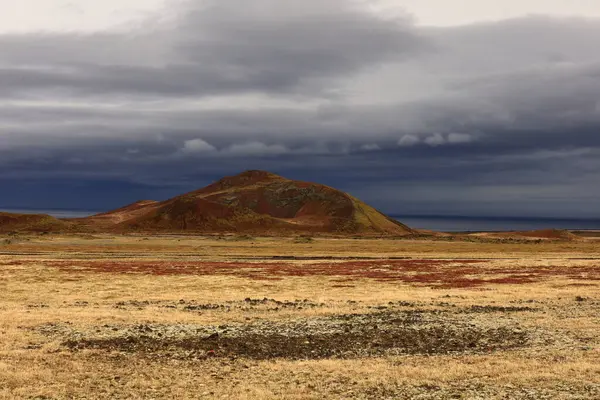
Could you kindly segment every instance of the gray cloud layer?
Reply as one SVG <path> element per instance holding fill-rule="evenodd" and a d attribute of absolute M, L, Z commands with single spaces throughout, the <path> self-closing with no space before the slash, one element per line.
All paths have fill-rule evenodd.
<path fill-rule="evenodd" d="M 588 196 L 572 197 L 597 183 L 600 116 L 600 20 L 534 17 L 452 28 L 416 28 L 409 19 L 387 18 L 352 0 L 285 2 L 273 0 L 221 0 L 174 2 L 161 19 L 152 20 L 128 33 L 0 35 L 0 178 L 9 183 L 19 179 L 114 179 L 148 185 L 200 185 L 224 172 L 259 167 L 330 181 L 365 197 L 374 192 L 389 194 L 385 207 L 439 197 L 440 202 L 463 204 L 463 197 L 451 188 L 463 188 L 476 200 L 489 201 L 490 210 L 500 210 L 502 198 L 515 206 L 532 203 L 531 187 L 536 187 L 548 211 L 590 201 L 584 212 L 595 213 Z M 389 189 L 400 183 L 411 192 Z M 528 205 L 514 212 L 526 213 Z"/>

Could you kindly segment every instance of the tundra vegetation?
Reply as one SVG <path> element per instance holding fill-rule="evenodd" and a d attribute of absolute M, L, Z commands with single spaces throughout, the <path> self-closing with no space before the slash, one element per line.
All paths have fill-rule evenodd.
<path fill-rule="evenodd" d="M 303 399 L 342 398 L 373 399 L 391 398 L 600 399 L 600 354 L 599 321 L 600 249 L 596 237 L 511 240 L 481 236 L 428 238 L 356 239 L 293 236 L 286 238 L 216 236 L 72 234 L 23 234 L 0 237 L 0 398 L 76 399 L 123 398 L 179 398 Z"/>

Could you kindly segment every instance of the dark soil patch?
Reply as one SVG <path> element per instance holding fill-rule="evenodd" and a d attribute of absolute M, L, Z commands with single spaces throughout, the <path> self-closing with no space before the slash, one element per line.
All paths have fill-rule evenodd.
<path fill-rule="evenodd" d="M 151 304 L 149 301 L 141 301 L 134 300 L 130 301 L 121 301 L 116 303 L 114 307 L 117 308 L 122 309 L 126 309 L 131 307 L 139 309 L 143 309 L 147 307 Z"/>
<path fill-rule="evenodd" d="M 525 306 L 526 307 L 510 306 L 482 306 L 474 305 L 465 310 L 465 312 L 478 313 L 488 313 L 501 312 L 505 313 L 512 312 L 533 312 L 540 311 L 539 309 Z"/>
<path fill-rule="evenodd" d="M 181 300 L 174 302 L 139 300 L 122 301 L 115 303 L 114 307 L 120 309 L 136 309 L 141 310 L 151 306 L 170 309 L 177 309 L 185 311 L 196 312 L 215 310 L 224 311 L 229 311 L 234 309 L 248 311 L 254 309 L 279 311 L 285 309 L 301 310 L 311 308 L 325 307 L 325 303 L 318 303 L 307 300 L 309 299 L 291 301 L 287 300 L 282 301 L 267 297 L 259 299 L 247 298 L 241 301 L 229 301 L 222 303 L 199 303 L 194 300 Z"/>
<path fill-rule="evenodd" d="M 42 308 L 49 308 L 49 305 L 45 304 L 31 304 L 27 305 L 27 308 L 31 309 Z"/>
<path fill-rule="evenodd" d="M 184 312 L 185 311 L 196 311 L 217 310 L 230 310 L 230 307 L 225 305 L 219 304 L 191 304 L 183 307 Z"/>
<path fill-rule="evenodd" d="M 527 334 L 519 329 L 508 327 L 477 327 L 470 323 L 456 321 L 430 322 L 441 318 L 438 314 L 427 317 L 420 311 L 400 312 L 385 312 L 378 313 L 342 315 L 324 318 L 315 318 L 284 323 L 251 324 L 239 327 L 221 327 L 210 334 L 206 331 L 195 335 L 171 336 L 165 334 L 170 328 L 151 326 L 139 326 L 119 337 L 86 337 L 64 341 L 63 345 L 74 351 L 89 349 L 135 353 L 143 356 L 177 358 L 236 357 L 263 360 L 276 358 L 297 359 L 353 358 L 394 354 L 443 354 L 488 352 L 525 346 L 528 340 Z"/>

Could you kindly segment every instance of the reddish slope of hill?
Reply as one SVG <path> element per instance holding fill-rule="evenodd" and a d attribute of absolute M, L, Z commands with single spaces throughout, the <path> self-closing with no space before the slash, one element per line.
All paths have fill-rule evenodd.
<path fill-rule="evenodd" d="M 78 222 L 87 224 L 91 223 L 91 225 L 99 225 L 108 227 L 113 226 L 125 221 L 133 219 L 133 218 L 142 216 L 149 212 L 154 206 L 158 207 L 161 203 L 151 200 L 141 200 L 115 210 L 95 215 L 91 217 L 79 219 Z"/>
<path fill-rule="evenodd" d="M 315 232 L 341 234 L 371 234 L 404 235 L 411 234 L 412 230 L 353 197 L 335 189 L 319 184 L 290 180 L 265 171 L 248 171 L 238 175 L 224 178 L 206 187 L 163 202 L 141 202 L 107 213 L 84 219 L 87 226 L 95 225 L 110 226 L 119 231 L 140 231 L 241 232 L 260 234 L 276 234 L 300 232 Z"/>

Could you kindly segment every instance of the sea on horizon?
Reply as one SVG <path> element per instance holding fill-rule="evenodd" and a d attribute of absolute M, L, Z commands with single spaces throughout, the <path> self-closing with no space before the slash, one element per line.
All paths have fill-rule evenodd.
<path fill-rule="evenodd" d="M 390 215 L 395 219 L 412 228 L 448 232 L 491 231 L 523 231 L 545 229 L 594 230 L 600 230 L 600 219 L 539 218 L 517 217 L 492 217 L 470 216 L 414 216 Z M 27 214 L 47 214 L 57 218 L 82 218 L 96 214 L 103 211 L 36 209 L 13 209 L 7 208 L 0 211 L 5 212 Z"/>
<path fill-rule="evenodd" d="M 486 231 L 490 232 L 497 231 L 526 231 L 548 229 L 583 230 L 593 230 L 600 229 L 600 220 L 596 219 L 584 219 L 524 217 L 491 217 L 469 216 L 400 216 L 394 215 L 393 218 L 412 228 L 448 232 L 477 232 Z"/>
<path fill-rule="evenodd" d="M 100 211 L 73 210 L 39 209 L 18 209 L 6 208 L 4 209 L 0 209 L 0 212 L 14 213 L 19 214 L 45 214 L 50 215 L 57 218 L 82 218 L 90 216 L 102 212 Z"/>

